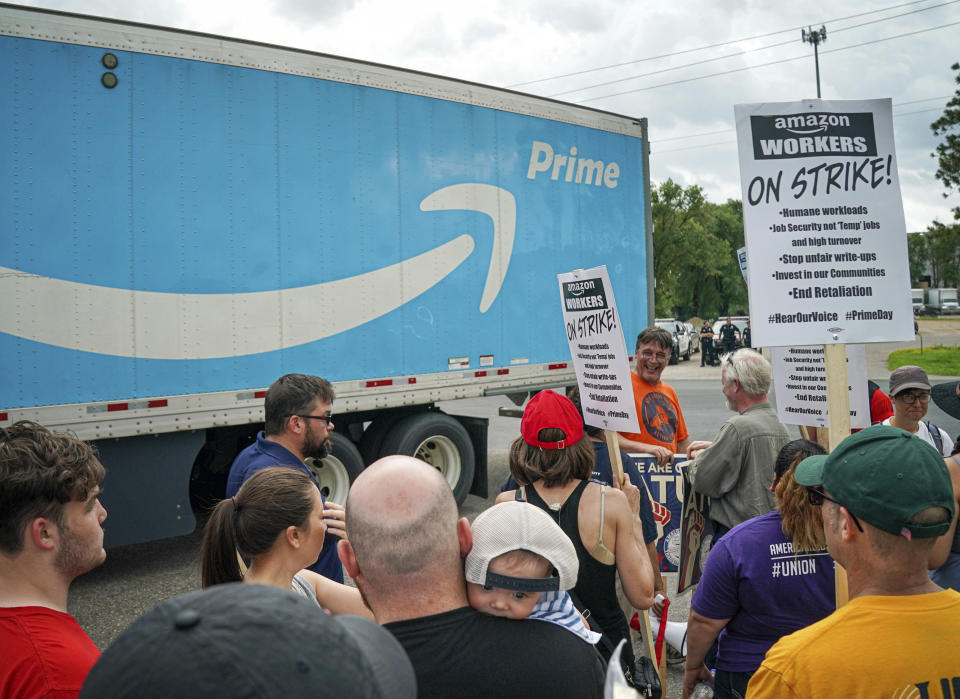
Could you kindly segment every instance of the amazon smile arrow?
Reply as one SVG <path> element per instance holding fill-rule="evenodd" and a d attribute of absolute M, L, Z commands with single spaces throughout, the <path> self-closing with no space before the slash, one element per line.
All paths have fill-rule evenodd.
<path fill-rule="evenodd" d="M 80 283 L 32 274 L 0 265 L 0 331 L 30 340 L 65 348 L 113 356 L 171 360 L 224 358 L 269 352 L 313 342 L 358 327 L 392 311 L 419 296 L 450 274 L 474 251 L 474 240 L 464 234 L 431 250 L 383 268 L 344 279 L 289 289 L 233 294 L 182 294 L 122 289 Z M 479 311 L 486 312 L 500 291 L 509 264 L 514 238 L 516 213 L 514 196 L 505 189 L 471 182 L 446 187 L 426 197 L 420 205 L 423 211 L 464 210 L 487 214 L 493 221 L 493 242 L 491 259 Z M 317 323 L 317 307 L 324 306 L 323 323 Z M 30 313 L 30 307 L 44 308 L 44 314 Z"/>

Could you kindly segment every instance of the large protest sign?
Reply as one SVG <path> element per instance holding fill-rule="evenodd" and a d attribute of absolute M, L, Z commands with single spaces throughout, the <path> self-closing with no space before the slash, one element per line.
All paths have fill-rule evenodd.
<path fill-rule="evenodd" d="M 824 346 L 802 346 L 798 347 L 770 347 L 779 421 L 786 424 L 803 425 L 821 428 L 829 427 L 829 418 Z M 867 384 L 865 347 L 861 344 L 847 345 L 847 365 L 849 400 L 850 426 L 859 429 L 866 428 L 871 424 Z"/>
<path fill-rule="evenodd" d="M 607 430 L 636 433 L 639 428 L 632 388 L 627 350 L 610 280 L 605 266 L 595 268 L 560 274 L 558 278 L 563 306 L 563 317 L 573 363 L 577 378 L 585 423 Z"/>
<path fill-rule="evenodd" d="M 800 102 L 751 104 L 735 106 L 743 199 L 746 246 L 749 252 L 748 284 L 754 344 L 765 346 L 803 345 L 908 340 L 914 337 L 905 228 L 895 156 L 890 99 L 856 101 L 805 100 Z"/>

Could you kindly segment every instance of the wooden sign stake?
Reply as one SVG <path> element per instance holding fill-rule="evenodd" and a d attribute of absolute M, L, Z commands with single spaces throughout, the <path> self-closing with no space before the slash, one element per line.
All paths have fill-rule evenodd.
<path fill-rule="evenodd" d="M 827 402 L 830 422 L 828 451 L 832 452 L 842 440 L 850 435 L 850 418 L 849 391 L 845 344 L 830 344 L 824 346 L 824 355 L 827 385 Z M 835 563 L 835 587 L 836 605 L 838 609 L 849 601 L 849 596 L 846 572 L 841 565 Z"/>

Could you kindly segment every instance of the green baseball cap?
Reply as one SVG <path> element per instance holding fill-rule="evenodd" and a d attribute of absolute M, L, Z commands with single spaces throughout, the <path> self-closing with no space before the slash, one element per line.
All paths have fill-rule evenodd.
<path fill-rule="evenodd" d="M 829 455 L 817 455 L 806 458 L 796 468 L 794 478 L 797 483 L 807 486 L 823 486 L 833 499 L 848 509 L 850 513 L 878 528 L 892 534 L 923 538 L 940 536 L 948 530 L 955 508 L 951 479 L 942 457 L 933 446 L 905 431 L 891 426 L 878 425 L 865 429 L 846 438 Z M 936 506 L 949 510 L 950 517 L 947 521 L 933 524 L 919 524 L 908 521 L 919 511 Z"/>

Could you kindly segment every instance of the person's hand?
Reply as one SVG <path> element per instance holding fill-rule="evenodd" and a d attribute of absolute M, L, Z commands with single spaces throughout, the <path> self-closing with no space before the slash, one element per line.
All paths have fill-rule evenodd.
<path fill-rule="evenodd" d="M 657 459 L 658 465 L 663 466 L 670 464 L 674 455 L 672 451 L 665 447 L 657 445 L 649 445 L 644 449 L 654 455 Z"/>
<path fill-rule="evenodd" d="M 624 474 L 623 478 L 623 482 L 620 486 L 620 490 L 626 495 L 631 513 L 635 516 L 639 516 L 640 504 L 640 498 L 641 494 L 639 488 L 631 483 L 629 475 Z"/>
<path fill-rule="evenodd" d="M 666 592 L 664 588 L 654 588 L 654 602 L 650 609 L 651 612 L 658 618 L 662 617 L 665 606 L 664 600 L 666 599 Z M 662 575 L 660 580 L 663 581 Z"/>
<path fill-rule="evenodd" d="M 685 699 L 690 696 L 697 684 L 701 681 L 706 681 L 713 684 L 714 680 L 713 676 L 705 664 L 701 663 L 698 667 L 692 668 L 687 667 L 684 674 L 682 696 Z"/>
<path fill-rule="evenodd" d="M 342 539 L 346 540 L 347 536 L 344 507 L 327 499 L 324 503 L 323 516 L 326 523 L 328 532 Z"/>
<path fill-rule="evenodd" d="M 709 447 L 713 442 L 703 440 L 699 440 L 691 443 L 688 448 L 687 455 L 688 458 L 694 458 L 695 455 L 694 452 L 698 452 L 703 450 Z"/>

